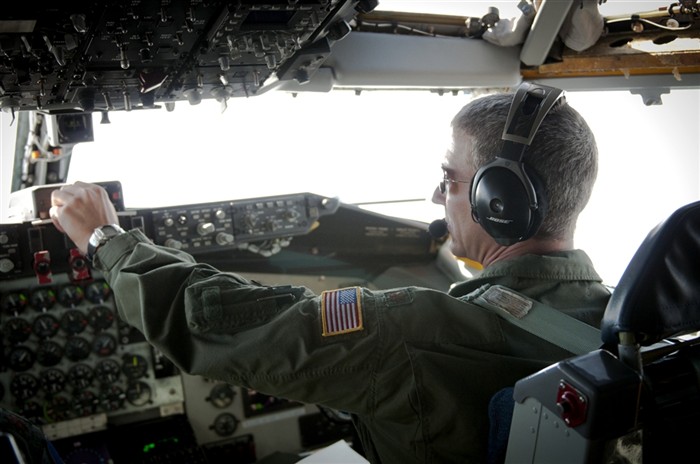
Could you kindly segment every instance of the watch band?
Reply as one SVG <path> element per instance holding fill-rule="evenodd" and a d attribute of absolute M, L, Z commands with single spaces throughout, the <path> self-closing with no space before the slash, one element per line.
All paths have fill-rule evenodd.
<path fill-rule="evenodd" d="M 125 233 L 126 231 L 117 224 L 106 224 L 95 229 L 89 239 L 85 257 L 88 262 L 92 263 L 98 248 L 103 245 L 115 236 Z"/>

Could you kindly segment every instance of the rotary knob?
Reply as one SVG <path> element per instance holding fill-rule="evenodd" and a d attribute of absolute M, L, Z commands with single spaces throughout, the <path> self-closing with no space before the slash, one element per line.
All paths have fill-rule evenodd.
<path fill-rule="evenodd" d="M 213 223 L 209 222 L 202 222 L 197 225 L 197 231 L 199 235 L 204 236 L 211 234 L 215 231 L 215 227 Z"/>
<path fill-rule="evenodd" d="M 168 238 L 164 243 L 165 246 L 171 248 L 178 249 L 178 250 L 182 248 L 182 242 L 172 238 Z"/>

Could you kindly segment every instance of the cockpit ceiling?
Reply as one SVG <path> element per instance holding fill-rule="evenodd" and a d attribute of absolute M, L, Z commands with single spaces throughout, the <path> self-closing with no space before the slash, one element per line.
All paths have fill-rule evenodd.
<path fill-rule="evenodd" d="M 605 18 L 604 32 L 593 46 L 583 51 L 569 50 L 558 38 L 558 27 L 544 21 L 532 23 L 522 48 L 490 46 L 480 36 L 500 20 L 497 10 L 485 8 L 482 17 L 376 11 L 378 0 L 235 0 L 135 0 L 129 1 L 81 0 L 40 8 L 22 1 L 4 5 L 0 15 L 0 111 L 38 110 L 52 114 L 172 107 L 178 100 L 196 104 L 203 99 L 216 99 L 224 106 L 229 98 L 254 96 L 274 88 L 295 91 L 327 91 L 334 87 L 351 88 L 404 86 L 448 90 L 478 86 L 484 79 L 489 82 L 608 76 L 670 76 L 678 82 L 696 82 L 700 76 L 700 9 L 695 0 L 671 4 L 640 1 L 653 11 Z M 409 41 L 384 40 L 408 35 L 415 36 Z M 498 81 L 495 69 L 505 69 L 506 77 Z M 451 46 L 435 52 L 444 43 Z M 364 40 L 348 40 L 350 35 Z M 368 36 L 381 40 L 367 41 Z"/>
<path fill-rule="evenodd" d="M 137 0 L 128 2 L 82 0 L 37 8 L 36 4 L 21 2 L 4 5 L 0 17 L 0 109 L 38 109 L 52 113 L 102 110 L 150 108 L 159 103 L 186 100 L 195 103 L 202 98 L 227 99 L 231 97 L 255 95 L 268 78 L 307 80 L 329 54 L 332 43 L 351 30 L 348 24 L 358 12 L 368 12 L 374 2 L 361 0 L 300 0 L 244 1 L 200 0 L 184 1 Z"/>

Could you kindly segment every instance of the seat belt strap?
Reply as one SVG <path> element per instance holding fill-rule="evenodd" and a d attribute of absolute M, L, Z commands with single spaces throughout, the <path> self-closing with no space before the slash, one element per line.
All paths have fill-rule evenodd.
<path fill-rule="evenodd" d="M 587 353 L 599 349 L 602 344 L 600 330 L 551 307 L 536 301 L 511 289 L 498 285 L 487 284 L 462 298 L 494 312 L 515 325 L 576 355 Z"/>

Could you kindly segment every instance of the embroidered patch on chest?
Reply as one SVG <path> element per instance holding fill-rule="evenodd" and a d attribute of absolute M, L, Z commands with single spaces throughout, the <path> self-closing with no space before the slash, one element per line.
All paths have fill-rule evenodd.
<path fill-rule="evenodd" d="M 363 330 L 362 309 L 362 295 L 359 287 L 354 287 L 322 292 L 321 297 L 322 336 L 329 336 L 343 334 Z"/>

